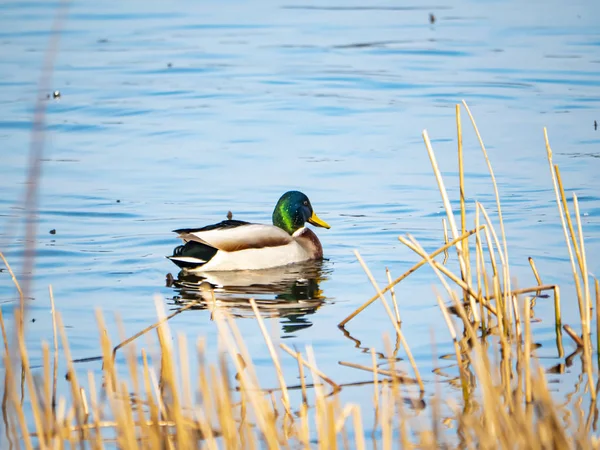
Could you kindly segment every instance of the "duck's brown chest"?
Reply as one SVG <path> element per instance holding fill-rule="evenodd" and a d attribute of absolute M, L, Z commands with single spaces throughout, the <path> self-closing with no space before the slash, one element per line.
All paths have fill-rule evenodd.
<path fill-rule="evenodd" d="M 299 244 L 311 255 L 311 259 L 319 259 L 323 257 L 323 251 L 322 246 L 316 234 L 310 229 L 305 227 L 294 234 L 294 237 Z"/>

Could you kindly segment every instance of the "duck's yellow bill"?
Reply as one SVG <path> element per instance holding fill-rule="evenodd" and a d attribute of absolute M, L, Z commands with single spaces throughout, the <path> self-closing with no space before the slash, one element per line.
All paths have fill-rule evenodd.
<path fill-rule="evenodd" d="M 316 226 L 323 227 L 327 229 L 331 228 L 329 224 L 328 224 L 317 216 L 315 212 L 313 211 L 312 215 L 308 220 L 308 222 Z"/>

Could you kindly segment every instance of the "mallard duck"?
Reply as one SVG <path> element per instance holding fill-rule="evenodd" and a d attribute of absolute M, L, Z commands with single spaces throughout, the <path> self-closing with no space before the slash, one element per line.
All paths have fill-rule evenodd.
<path fill-rule="evenodd" d="M 311 229 L 305 227 L 306 222 L 329 229 L 331 227 L 316 215 L 307 196 L 300 191 L 289 191 L 282 195 L 275 207 L 272 217 L 273 226 L 230 219 L 200 228 L 189 228 L 174 230 L 185 243 L 175 248 L 169 259 L 186 272 L 197 272 L 265 269 L 322 258 L 323 252 L 319 239 Z"/>

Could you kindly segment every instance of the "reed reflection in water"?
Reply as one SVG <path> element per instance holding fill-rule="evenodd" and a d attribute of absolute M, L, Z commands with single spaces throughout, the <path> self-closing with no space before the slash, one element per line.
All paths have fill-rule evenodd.
<path fill-rule="evenodd" d="M 282 329 L 285 334 L 291 333 L 313 326 L 307 316 L 315 313 L 325 302 L 326 298 L 321 288 L 322 283 L 328 279 L 332 269 L 327 267 L 327 262 L 319 261 L 310 262 L 263 270 L 250 271 L 208 272 L 200 274 L 179 273 L 176 279 L 168 280 L 168 285 L 172 286 L 177 294 L 171 300 L 177 305 L 187 305 L 191 302 L 197 303 L 189 309 L 206 309 L 212 312 L 218 308 L 226 308 L 233 317 L 248 318 L 255 317 L 249 300 L 254 299 L 260 312 L 263 317 L 282 317 Z"/>

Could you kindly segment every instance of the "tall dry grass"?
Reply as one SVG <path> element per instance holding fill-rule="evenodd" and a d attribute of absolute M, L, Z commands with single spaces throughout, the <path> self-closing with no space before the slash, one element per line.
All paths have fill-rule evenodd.
<path fill-rule="evenodd" d="M 382 303 L 397 341 L 396 351 L 387 339 L 385 351 L 378 353 L 389 361 L 389 369 L 378 368 L 376 350 L 371 348 L 372 366 L 340 361 L 346 369 L 371 372 L 373 390 L 373 410 L 341 401 L 340 394 L 346 387 L 318 369 L 318 358 L 310 347 L 298 351 L 281 344 L 279 350 L 270 337 L 256 302 L 249 301 L 272 359 L 278 387 L 267 389 L 262 386 L 244 339 L 224 306 L 211 309 L 223 351 L 218 363 L 207 363 L 204 340 L 200 337 L 192 353 L 184 336 L 172 338 L 167 319 L 194 305 L 190 304 L 166 317 L 161 299 L 157 299 L 158 322 L 116 345 L 111 342 L 101 312 L 96 313 L 102 353 L 102 382 L 91 371 L 86 376 L 75 370 L 70 354 L 68 337 L 50 290 L 55 337 L 52 344 L 42 343 L 43 367 L 31 368 L 23 328 L 10 340 L 0 311 L 3 346 L 4 387 L 2 405 L 4 448 L 180 448 L 370 448 L 562 448 L 598 448 L 595 432 L 598 413 L 592 355 L 592 283 L 595 287 L 596 314 L 599 300 L 598 282 L 590 283 L 577 196 L 573 197 L 574 212 L 570 211 L 558 167 L 553 164 L 550 146 L 546 135 L 547 155 L 580 311 L 580 323 L 572 327 L 561 322 L 560 286 L 543 283 L 533 260 L 529 260 L 538 284 L 527 288 L 513 288 L 499 192 L 491 164 L 470 110 L 464 105 L 480 142 L 496 197 L 497 224 L 491 218 L 485 205 L 475 203 L 475 222 L 470 229 L 467 223 L 462 144 L 461 105 L 456 106 L 461 217 L 456 221 L 427 131 L 422 134 L 446 211 L 444 245 L 429 253 L 411 236 L 400 236 L 400 241 L 419 256 L 418 264 L 394 280 L 387 271 L 388 286 L 380 287 L 360 255 L 356 254 L 377 294 L 340 323 L 341 330 L 376 300 Z M 425 384 L 402 329 L 401 308 L 393 290 L 396 285 L 426 264 L 432 268 L 444 293 L 436 295 L 454 350 L 452 365 L 433 370 L 438 378 L 451 368 L 457 372 L 447 380 L 460 388 L 461 397 L 443 399 L 438 382 Z M 562 330 L 573 339 L 583 360 L 585 388 L 591 400 L 589 410 L 581 404 L 560 404 L 552 396 L 546 373 L 537 359 L 530 323 L 532 306 L 542 291 L 552 292 L 558 353 L 564 358 Z M 159 344 L 158 359 L 149 357 L 145 348 L 137 349 L 138 336 L 155 331 Z M 298 386 L 287 385 L 282 357 L 294 358 L 297 368 Z M 69 392 L 57 392 L 58 358 L 66 361 Z M 413 373 L 407 373 L 396 366 L 395 355 L 402 347 Z M 126 353 L 127 374 L 119 373 L 114 356 L 119 352 Z M 451 250 L 456 254 L 460 273 L 453 273 L 445 264 Z M 27 311 L 24 295 L 13 319 L 24 326 L 20 312 Z M 366 430 L 364 416 L 375 412 L 374 429 Z M 1 256 L 20 294 L 22 289 L 7 260 Z M 194 359 L 198 366 L 198 377 L 190 376 L 190 365 Z M 291 391 L 300 391 L 299 400 L 294 403 Z M 429 414 L 414 414 L 425 408 Z M 443 263 L 435 258 L 445 254 Z"/>

